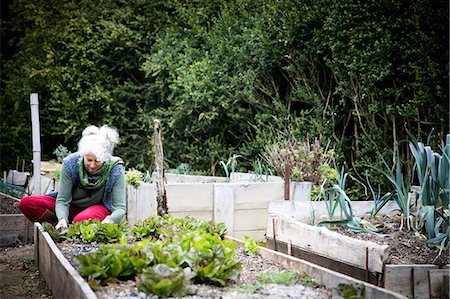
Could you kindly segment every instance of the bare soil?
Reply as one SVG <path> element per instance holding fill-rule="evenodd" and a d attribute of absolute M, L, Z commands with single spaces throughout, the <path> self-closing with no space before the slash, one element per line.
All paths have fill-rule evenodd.
<path fill-rule="evenodd" d="M 0 298 L 15 299 L 48 298 L 53 298 L 52 293 L 36 265 L 34 253 L 34 244 L 19 244 L 21 245 L 10 247 L 0 247 Z M 18 200 L 12 199 L 5 196 L 0 196 L 0 214 L 20 214 L 18 207 Z"/>
<path fill-rule="evenodd" d="M 344 227 L 332 227 L 332 230 L 337 232 L 357 239 L 369 241 L 384 245 L 389 245 L 389 255 L 388 264 L 428 264 L 445 265 L 449 264 L 449 251 L 444 251 L 439 255 L 439 248 L 435 247 L 430 247 L 427 243 L 427 238 L 424 232 L 418 233 L 411 230 L 407 230 L 406 225 L 401 219 L 399 215 L 369 217 L 363 218 L 379 228 L 379 232 L 376 234 L 350 231 Z"/>
<path fill-rule="evenodd" d="M 52 293 L 42 276 L 36 265 L 34 255 L 34 244 L 28 244 L 23 246 L 13 247 L 6 247 L 0 248 L 0 298 L 15 299 L 48 298 L 53 298 Z"/>

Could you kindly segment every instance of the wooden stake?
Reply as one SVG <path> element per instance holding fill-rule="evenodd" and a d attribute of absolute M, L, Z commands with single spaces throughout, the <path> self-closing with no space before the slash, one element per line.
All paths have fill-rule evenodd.
<path fill-rule="evenodd" d="M 163 166 L 164 159 L 162 142 L 160 124 L 160 120 L 154 119 L 154 149 L 155 155 L 156 175 L 155 179 L 156 187 L 157 211 L 157 215 L 162 216 L 168 214 L 167 198 L 166 193 L 164 181 L 164 164 Z"/>
<path fill-rule="evenodd" d="M 365 265 L 366 270 L 365 275 L 365 281 L 368 282 L 369 282 L 369 249 L 366 245 L 365 250 L 365 260 L 366 258 Z"/>
<path fill-rule="evenodd" d="M 273 238 L 274 246 L 274 250 L 277 250 L 277 246 L 276 233 L 275 218 L 272 218 L 273 232 Z"/>
<path fill-rule="evenodd" d="M 285 169 L 284 188 L 284 196 L 285 200 L 290 200 L 290 180 L 291 168 L 289 162 L 287 165 L 286 163 Z"/>

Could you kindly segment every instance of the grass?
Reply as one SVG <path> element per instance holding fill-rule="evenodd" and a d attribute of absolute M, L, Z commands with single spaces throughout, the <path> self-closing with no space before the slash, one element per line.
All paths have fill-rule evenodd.
<path fill-rule="evenodd" d="M 274 284 L 280 284 L 291 285 L 299 282 L 309 287 L 313 287 L 314 285 L 312 278 L 308 276 L 304 275 L 300 275 L 293 271 L 278 271 L 272 272 L 261 273 L 257 275 L 258 282 L 251 284 L 246 284 L 237 286 L 231 289 L 233 291 L 238 293 L 242 293 L 251 294 L 256 292 L 257 290 L 265 285 Z"/>

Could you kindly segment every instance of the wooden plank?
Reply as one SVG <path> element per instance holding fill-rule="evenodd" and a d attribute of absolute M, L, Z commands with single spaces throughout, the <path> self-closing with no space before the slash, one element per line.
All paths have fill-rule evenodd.
<path fill-rule="evenodd" d="M 16 246 L 22 244 L 26 244 L 32 242 L 33 232 L 33 227 L 31 222 L 22 214 L 2 214 L 0 217 L 0 246 Z"/>
<path fill-rule="evenodd" d="M 193 183 L 213 183 L 220 182 L 224 183 L 227 181 L 227 177 L 205 176 L 191 175 L 179 174 L 169 173 L 165 173 L 165 177 L 167 182 L 167 184 L 182 183 L 192 184 Z M 152 175 L 153 179 L 155 177 L 155 173 L 153 173 Z"/>
<path fill-rule="evenodd" d="M 0 192 L 0 195 L 7 197 L 11 199 L 13 199 L 19 201 L 21 200 L 16 197 L 10 195 L 3 192 Z"/>
<path fill-rule="evenodd" d="M 368 272 L 362 269 L 318 255 L 312 252 L 305 251 L 290 243 L 283 242 L 278 240 L 274 241 L 273 238 L 266 237 L 266 244 L 267 248 L 281 252 L 312 263 L 326 268 L 352 277 L 372 284 L 380 286 L 382 274 L 380 273 L 376 273 Z"/>
<path fill-rule="evenodd" d="M 49 233 L 44 232 L 42 226 L 38 223 L 34 223 L 37 227 L 39 236 L 37 239 L 39 243 L 37 247 L 39 251 L 38 256 L 39 269 L 52 291 L 54 298 L 77 298 L 96 299 L 97 297 L 93 291 L 86 282 L 65 258 L 48 234 Z"/>
<path fill-rule="evenodd" d="M 213 184 L 173 184 L 166 186 L 168 203 L 169 213 L 180 212 L 193 211 L 213 211 L 213 202 L 214 188 Z"/>
<path fill-rule="evenodd" d="M 0 215 L 0 231 L 19 230 L 23 231 L 25 223 L 30 221 L 22 214 L 4 214 Z"/>
<path fill-rule="evenodd" d="M 255 209 L 251 210 L 235 210 L 234 215 L 235 220 L 234 223 L 234 231 L 249 230 L 259 230 L 263 231 L 262 237 L 264 236 L 267 225 L 267 211 L 264 209 Z"/>
<path fill-rule="evenodd" d="M 416 264 L 414 265 L 386 265 L 384 279 L 384 288 L 406 295 L 411 295 L 418 299 L 423 298 L 431 298 L 430 290 L 431 288 L 436 289 L 441 288 L 439 282 L 434 286 L 430 286 L 429 282 L 431 277 L 431 272 L 439 269 L 438 265 L 429 265 L 431 264 L 421 265 Z M 448 274 L 448 267 L 447 272 Z"/>
<path fill-rule="evenodd" d="M 153 185 L 148 183 L 144 183 L 140 185 L 137 191 L 137 207 L 138 207 L 136 212 L 138 221 L 147 219 L 149 217 L 157 214 L 156 207 L 157 203 L 156 202 L 156 191 Z"/>
<path fill-rule="evenodd" d="M 267 209 L 270 201 L 275 200 L 282 200 L 284 196 L 284 183 L 278 182 L 272 183 L 245 183 L 233 184 L 235 189 L 234 193 L 235 197 L 235 208 L 240 210 L 241 209 Z"/>
<path fill-rule="evenodd" d="M 429 273 L 430 294 L 430 298 L 434 299 L 435 298 L 449 298 L 449 274 L 450 266 L 448 266 L 443 269 L 430 270 Z"/>
<path fill-rule="evenodd" d="M 126 218 L 129 224 L 129 225 L 133 225 L 137 223 L 137 208 L 138 210 L 137 203 L 137 188 L 132 186 L 127 186 L 126 192 L 127 200 L 126 198 L 127 205 Z"/>
<path fill-rule="evenodd" d="M 243 230 L 237 231 L 235 230 L 233 235 L 232 236 L 232 237 L 240 239 L 243 239 L 243 237 L 248 237 L 255 241 L 265 241 L 265 230 Z"/>
<path fill-rule="evenodd" d="M 275 230 L 275 238 L 286 243 L 290 242 L 302 250 L 319 255 L 366 270 L 368 263 L 368 271 L 382 273 L 384 264 L 387 260 L 388 256 L 388 245 L 380 245 L 373 242 L 354 239 L 331 231 L 323 227 L 317 227 L 305 224 L 292 219 L 277 216 L 272 218 L 268 219 L 266 236 L 273 236 Z M 272 226 L 275 222 L 275 228 Z M 271 219 L 275 219 L 274 223 Z"/>
<path fill-rule="evenodd" d="M 169 213 L 175 217 L 180 218 L 187 216 L 191 216 L 198 219 L 208 221 L 213 220 L 213 211 L 193 211 L 187 212 L 189 211 L 186 211 L 182 212 L 173 212 Z"/>
<path fill-rule="evenodd" d="M 234 189 L 232 185 L 228 184 L 214 184 L 214 189 L 213 204 L 214 202 L 213 218 L 215 223 L 219 223 L 223 222 L 226 226 L 229 234 L 233 236 L 235 218 L 234 215 L 235 204 L 234 197 Z"/>
<path fill-rule="evenodd" d="M 399 294 L 356 279 L 352 277 L 342 274 L 300 259 L 275 251 L 262 247 L 258 247 L 258 253 L 264 258 L 275 262 L 284 267 L 295 271 L 301 274 L 305 274 L 313 278 L 314 282 L 320 285 L 322 285 L 330 289 L 337 288 L 341 284 L 359 285 L 363 284 L 365 289 L 364 299 L 407 299 L 404 295 Z M 228 236 L 227 238 L 235 241 L 242 245 L 242 241 L 238 239 Z"/>

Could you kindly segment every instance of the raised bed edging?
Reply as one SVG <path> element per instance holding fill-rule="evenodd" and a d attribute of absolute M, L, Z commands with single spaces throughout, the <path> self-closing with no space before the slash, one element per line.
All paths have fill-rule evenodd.
<path fill-rule="evenodd" d="M 371 284 L 331 270 L 309 262 L 283 253 L 259 246 L 258 248 L 258 252 L 262 257 L 278 263 L 284 267 L 309 276 L 312 277 L 315 283 L 322 285 L 330 289 L 337 288 L 342 284 L 355 286 L 363 284 L 365 288 L 364 295 L 364 299 L 391 299 L 400 298 L 405 299 L 406 297 L 400 294 L 394 292 Z M 227 237 L 231 240 L 235 241 L 242 245 L 242 241 L 231 237 Z"/>
<path fill-rule="evenodd" d="M 51 238 L 44 230 L 41 224 L 35 223 L 34 227 L 36 260 L 40 271 L 51 289 L 55 298 L 79 298 L 94 299 L 98 298 L 95 293 L 77 271 L 67 260 L 60 251 Z M 258 247 L 258 253 L 263 257 L 278 263 L 288 269 L 294 270 L 312 277 L 315 282 L 328 288 L 335 288 L 342 284 L 358 285 L 363 284 L 365 288 L 364 298 L 369 299 L 386 299 L 391 298 L 406 299 L 406 297 L 397 293 L 375 286 L 353 278 L 316 265 L 303 260 L 261 247 Z M 236 242 L 242 245 L 242 241 L 232 237 L 226 237 Z"/>
<path fill-rule="evenodd" d="M 0 247 L 15 246 L 21 244 L 25 244 L 33 242 L 33 223 L 28 220 L 23 214 L 0 214 Z"/>
<path fill-rule="evenodd" d="M 274 182 L 206 183 L 173 183 L 165 185 L 169 210 L 169 213 L 176 217 L 191 216 L 203 220 L 212 220 L 216 223 L 223 222 L 227 227 L 229 235 L 238 238 L 246 236 L 258 241 L 264 239 L 266 228 L 269 202 L 277 200 L 284 200 L 284 182 Z M 126 219 L 131 226 L 151 216 L 156 215 L 156 193 L 155 184 L 143 183 L 139 187 L 127 186 L 127 212 Z M 290 187 L 290 198 L 298 202 L 302 201 L 309 202 L 311 189 L 311 183 L 291 182 Z"/>
<path fill-rule="evenodd" d="M 427 298 L 448 298 L 449 290 L 449 274 L 450 266 L 447 265 L 442 269 L 435 265 L 385 265 L 387 258 L 384 253 L 387 248 L 372 242 L 357 240 L 320 228 L 309 225 L 288 217 L 272 215 L 268 222 L 266 236 L 268 247 L 286 253 L 303 258 L 328 268 L 383 287 L 392 291 L 405 295 L 413 295 L 416 299 Z M 382 266 L 380 270 L 380 261 Z"/>
<path fill-rule="evenodd" d="M 40 223 L 34 223 L 35 252 L 37 265 L 44 278 L 52 291 L 54 298 L 69 298 L 92 299 L 96 299 L 97 297 L 95 293 L 84 279 L 80 275 L 76 269 L 70 264 L 60 251 L 48 233 L 46 233 Z"/>

